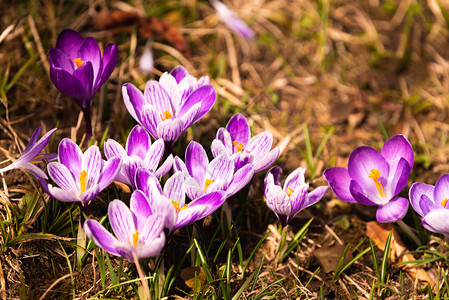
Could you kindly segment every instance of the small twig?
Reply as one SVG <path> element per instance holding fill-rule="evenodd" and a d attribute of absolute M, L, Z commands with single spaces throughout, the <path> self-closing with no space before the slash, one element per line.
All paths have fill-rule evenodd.
<path fill-rule="evenodd" d="M 55 286 L 60 282 L 65 279 L 74 275 L 76 275 L 79 273 L 77 272 L 73 273 L 70 273 L 63 276 L 59 278 L 51 285 L 50 285 L 44 293 L 39 299 L 40 300 L 45 299 L 47 295 L 53 288 Z"/>
<path fill-rule="evenodd" d="M 37 29 L 33 18 L 31 15 L 28 15 L 28 22 L 30 26 L 31 34 L 32 34 L 35 41 L 40 58 L 41 61 L 48 76 L 50 76 L 49 69 L 50 71 L 50 65 L 49 63 L 46 55 Z"/>

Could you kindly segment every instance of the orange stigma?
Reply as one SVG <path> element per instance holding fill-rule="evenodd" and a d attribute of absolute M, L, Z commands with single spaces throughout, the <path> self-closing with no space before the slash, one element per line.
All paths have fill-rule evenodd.
<path fill-rule="evenodd" d="M 208 186 L 214 182 L 214 179 L 207 179 L 207 177 L 205 183 L 204 192 L 208 187 Z"/>
<path fill-rule="evenodd" d="M 172 118 L 172 113 L 171 115 L 170 111 L 167 110 L 163 112 L 163 115 L 161 112 L 160 116 L 162 120 L 162 121 Z"/>
<path fill-rule="evenodd" d="M 131 245 L 132 245 L 137 248 L 137 244 L 139 237 L 139 232 L 137 229 L 133 235 L 133 243 L 131 244 L 131 240 L 130 242 L 129 237 L 128 240 L 129 244 Z"/>
<path fill-rule="evenodd" d="M 81 67 L 84 63 L 83 59 L 82 61 L 81 58 L 77 58 L 73 60 L 74 62 L 77 66 L 77 68 Z"/>
<path fill-rule="evenodd" d="M 84 170 L 80 172 L 80 183 L 81 193 L 84 193 L 86 189 L 88 179 L 88 175 L 87 171 Z"/>
<path fill-rule="evenodd" d="M 443 207 L 444 209 L 448 200 L 448 198 L 445 198 L 441 203 L 441 204 Z"/>
<path fill-rule="evenodd" d="M 43 162 L 43 160 L 40 160 L 46 156 L 42 154 L 40 155 L 38 155 L 31 160 L 30 163 L 34 164 L 38 164 Z"/>
<path fill-rule="evenodd" d="M 287 196 L 290 197 L 291 197 L 291 196 L 294 191 L 290 188 L 288 188 L 286 192 Z"/>
<path fill-rule="evenodd" d="M 173 200 L 172 199 L 172 203 L 176 210 L 177 211 L 179 211 L 187 208 L 188 206 L 186 203 L 183 207 L 179 207 L 180 201 L 179 199 L 177 202 Z"/>
<path fill-rule="evenodd" d="M 244 148 L 244 144 L 237 141 L 233 141 L 233 145 L 236 147 L 237 151 L 238 152 L 242 152 L 243 148 Z"/>
<path fill-rule="evenodd" d="M 368 176 L 371 180 L 372 179 L 378 191 L 381 198 L 385 198 L 386 196 L 384 189 L 381 182 L 380 181 L 380 171 L 377 170 L 373 168 Z"/>

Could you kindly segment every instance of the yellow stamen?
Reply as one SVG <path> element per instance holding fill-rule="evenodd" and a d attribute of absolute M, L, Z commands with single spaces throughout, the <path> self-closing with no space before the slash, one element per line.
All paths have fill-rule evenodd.
<path fill-rule="evenodd" d="M 81 193 L 84 193 L 86 189 L 88 179 L 88 175 L 87 171 L 84 170 L 80 172 L 80 183 Z"/>
<path fill-rule="evenodd" d="M 445 207 L 448 200 L 448 198 L 445 198 L 441 203 L 442 206 Z"/>
<path fill-rule="evenodd" d="M 137 244 L 139 237 L 139 232 L 137 229 L 133 235 L 133 241 L 132 245 L 131 242 L 128 237 L 128 242 L 129 244 L 134 246 L 135 247 L 137 248 Z"/>
<path fill-rule="evenodd" d="M 180 201 L 179 199 L 177 202 L 173 200 L 172 199 L 172 204 L 173 204 L 177 212 L 178 211 L 179 211 L 187 208 L 188 206 L 186 203 L 183 207 L 179 207 Z"/>
<path fill-rule="evenodd" d="M 380 171 L 377 170 L 373 168 L 368 176 L 371 180 L 372 179 L 379 193 L 381 198 L 387 197 L 386 196 L 384 189 L 380 180 Z"/>
<path fill-rule="evenodd" d="M 288 188 L 286 192 L 287 196 L 290 197 L 291 197 L 291 196 L 294 191 L 290 188 Z"/>
<path fill-rule="evenodd" d="M 84 61 L 82 60 L 80 59 L 82 58 L 77 58 L 73 60 L 74 62 L 77 66 L 77 68 L 81 67 L 83 65 Z"/>
<path fill-rule="evenodd" d="M 207 177 L 205 183 L 204 192 L 208 187 L 208 186 L 214 182 L 214 179 L 207 179 Z"/>
<path fill-rule="evenodd" d="M 45 155 L 41 154 L 39 155 L 38 155 L 31 160 L 30 162 L 33 164 L 38 164 L 43 162 L 44 161 L 40 159 L 45 157 Z"/>
<path fill-rule="evenodd" d="M 170 111 L 167 110 L 163 112 L 163 115 L 161 112 L 160 116 L 162 120 L 162 121 L 172 118 L 172 113 L 171 115 Z"/>
<path fill-rule="evenodd" d="M 238 152 L 242 152 L 243 148 L 244 148 L 244 144 L 237 141 L 233 141 L 233 145 L 236 147 L 237 151 Z"/>

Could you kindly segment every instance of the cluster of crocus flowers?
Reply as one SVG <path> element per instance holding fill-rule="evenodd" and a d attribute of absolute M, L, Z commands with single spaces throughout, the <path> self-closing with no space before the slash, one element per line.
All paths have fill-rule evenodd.
<path fill-rule="evenodd" d="M 102 57 L 98 44 L 94 38 L 90 37 L 84 39 L 80 34 L 73 30 L 69 29 L 65 29 L 59 35 L 57 40 L 56 47 L 51 49 L 49 53 L 50 71 L 50 76 L 56 88 L 63 93 L 72 97 L 73 101 L 80 107 L 84 114 L 86 125 L 87 136 L 89 140 L 92 133 L 90 121 L 90 110 L 94 95 L 107 80 L 113 71 L 117 61 L 117 57 L 118 53 L 117 48 L 114 44 L 107 44 Z"/>
<path fill-rule="evenodd" d="M 402 219 L 407 212 L 409 205 L 408 199 L 396 196 L 406 187 L 408 179 L 414 163 L 414 155 L 412 147 L 407 139 L 402 135 L 396 135 L 385 142 L 380 153 L 374 149 L 369 147 L 363 146 L 356 149 L 351 153 L 348 163 L 348 168 L 337 167 L 326 169 L 323 175 L 335 194 L 341 199 L 348 202 L 359 203 L 366 205 L 375 205 L 379 206 L 376 216 L 378 222 L 395 222 Z"/>
<path fill-rule="evenodd" d="M 184 67 L 178 66 L 169 73 L 165 73 L 160 77 L 159 81 L 151 80 L 147 82 L 145 89 L 143 93 L 132 84 L 128 83 L 123 86 L 122 91 L 124 102 L 131 116 L 151 134 L 156 139 L 162 138 L 166 143 L 167 146 L 172 144 L 186 130 L 206 114 L 211 109 L 215 102 L 216 98 L 215 88 L 210 84 L 210 80 L 208 76 L 202 77 L 198 80 L 187 72 Z"/>
<path fill-rule="evenodd" d="M 38 178 L 48 179 L 48 178 L 44 171 L 36 165 L 45 161 L 51 161 L 56 159 L 56 153 L 40 154 L 43 149 L 48 145 L 53 134 L 57 130 L 55 128 L 47 132 L 38 142 L 37 139 L 41 131 L 41 127 L 39 125 L 33 132 L 29 142 L 19 158 L 11 164 L 4 168 L 0 169 L 0 173 L 1 173 L 15 169 L 23 169 L 28 171 Z"/>
<path fill-rule="evenodd" d="M 282 171 L 280 167 L 275 166 L 268 171 L 265 178 L 265 188 L 264 195 L 267 205 L 276 215 L 280 221 L 283 227 L 287 226 L 294 217 L 302 210 L 318 202 L 328 192 L 329 188 L 328 186 L 319 186 L 309 193 L 309 184 L 305 182 L 305 169 L 301 167 L 290 173 L 286 179 L 283 187 L 282 188 L 279 179 Z"/>

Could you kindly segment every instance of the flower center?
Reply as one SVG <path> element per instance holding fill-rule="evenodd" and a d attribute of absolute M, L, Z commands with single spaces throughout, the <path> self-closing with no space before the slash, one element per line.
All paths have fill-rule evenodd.
<path fill-rule="evenodd" d="M 88 179 L 88 175 L 87 171 L 84 170 L 80 172 L 80 183 L 81 193 L 84 193 L 86 189 Z"/>
<path fill-rule="evenodd" d="M 444 209 L 448 200 L 448 198 L 445 198 L 441 203 L 441 204 L 443 207 Z"/>
<path fill-rule="evenodd" d="M 81 67 L 84 63 L 83 59 L 82 61 L 81 58 L 76 58 L 73 60 L 74 62 L 77 66 L 77 68 Z"/>
<path fill-rule="evenodd" d="M 162 121 L 172 118 L 172 113 L 171 115 L 170 111 L 166 110 L 162 113 L 164 114 L 160 113 L 160 118 L 161 116 Z"/>
<path fill-rule="evenodd" d="M 188 206 L 186 203 L 183 207 L 179 207 L 180 203 L 181 200 L 176 201 L 172 200 L 172 203 L 176 210 L 177 211 L 179 211 L 187 208 Z"/>
<path fill-rule="evenodd" d="M 34 164 L 38 164 L 43 162 L 42 158 L 46 157 L 44 156 L 46 155 L 41 154 L 39 155 L 38 155 L 31 160 L 30 163 Z"/>
<path fill-rule="evenodd" d="M 128 240 L 129 244 L 137 248 L 137 244 L 139 237 L 139 231 L 136 229 L 135 233 L 133 235 L 133 243 L 131 244 L 131 240 L 130 242 L 129 237 Z"/>
<path fill-rule="evenodd" d="M 380 180 L 380 171 L 374 169 L 373 168 L 368 176 L 371 180 L 372 179 L 378 191 L 381 198 L 385 198 L 386 196 L 384 189 Z"/>
<path fill-rule="evenodd" d="M 205 181 L 204 192 L 208 187 L 208 186 L 214 182 L 214 179 L 207 179 L 207 177 Z"/>
<path fill-rule="evenodd" d="M 237 152 L 242 152 L 244 147 L 244 144 L 240 142 L 236 141 L 233 141 L 233 144 L 236 148 Z"/>
<path fill-rule="evenodd" d="M 290 197 L 291 197 L 292 193 L 294 192 L 293 189 L 289 188 L 288 188 L 286 192 L 287 196 Z"/>

